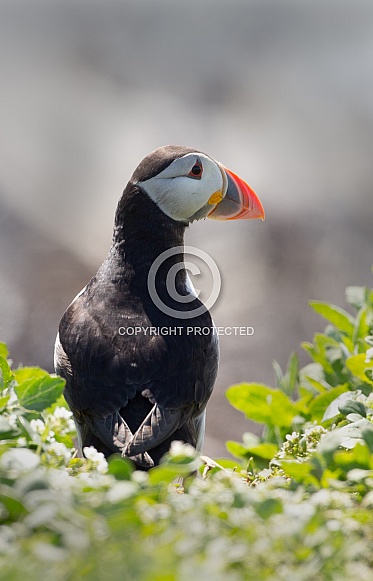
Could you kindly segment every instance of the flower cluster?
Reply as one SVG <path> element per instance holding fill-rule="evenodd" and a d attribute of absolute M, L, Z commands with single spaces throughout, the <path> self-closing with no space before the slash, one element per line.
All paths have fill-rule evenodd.
<path fill-rule="evenodd" d="M 88 467 L 93 470 L 95 470 L 101 474 L 105 474 L 108 468 L 108 464 L 103 453 L 99 452 L 92 446 L 88 447 L 84 447 L 83 452 L 85 457 L 88 461 Z"/>
<path fill-rule="evenodd" d="M 33 440 L 37 443 L 40 450 L 43 463 L 49 466 L 66 466 L 74 455 L 74 444 L 73 439 L 75 436 L 75 426 L 72 414 L 69 410 L 63 407 L 56 407 L 51 414 L 43 413 L 42 418 L 32 419 L 30 422 L 30 427 L 32 432 Z"/>
<path fill-rule="evenodd" d="M 316 449 L 323 435 L 327 434 L 327 430 L 319 425 L 314 425 L 306 429 L 303 433 L 295 432 L 286 435 L 286 440 L 279 451 L 274 458 L 281 459 L 291 457 L 300 460 L 308 458 Z"/>

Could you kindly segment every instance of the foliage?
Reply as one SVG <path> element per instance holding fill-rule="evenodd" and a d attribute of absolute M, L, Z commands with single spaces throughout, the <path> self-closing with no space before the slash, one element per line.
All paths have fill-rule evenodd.
<path fill-rule="evenodd" d="M 244 434 L 242 443 L 227 442 L 227 449 L 241 461 L 241 467 L 248 466 L 248 479 L 254 484 L 280 474 L 291 479 L 291 487 L 302 485 L 308 491 L 312 492 L 322 488 L 337 488 L 355 492 L 364 497 L 371 489 L 369 478 L 373 465 L 373 375 L 373 290 L 363 287 L 348 287 L 346 291 L 347 300 L 356 313 L 355 317 L 337 306 L 314 301 L 309 304 L 318 313 L 330 322 L 324 333 L 317 333 L 312 343 L 304 343 L 303 347 L 310 356 L 313 362 L 300 369 L 297 356 L 293 353 L 290 358 L 284 375 L 278 364 L 274 364 L 276 385 L 274 389 L 260 384 L 250 383 L 233 386 L 227 390 L 227 396 L 231 404 L 244 413 L 250 419 L 264 425 L 262 436 L 258 437 L 250 433 Z"/>
<path fill-rule="evenodd" d="M 236 459 L 216 461 L 200 456 L 190 446 L 175 442 L 160 466 L 145 472 L 135 471 L 132 463 L 116 454 L 107 461 L 93 448 L 85 449 L 85 458 L 77 457 L 73 419 L 62 396 L 63 380 L 33 366 L 12 371 L 5 344 L 0 344 L 0 580 L 18 581 L 26 577 L 32 581 L 48 571 L 48 577 L 57 581 L 124 579 L 140 581 L 203 579 L 224 580 L 323 580 L 371 579 L 373 521 L 373 290 L 350 286 L 346 298 L 355 311 L 355 316 L 329 304 L 312 302 L 311 307 L 330 322 L 324 334 L 316 333 L 313 342 L 302 345 L 313 361 L 300 370 L 297 356 L 292 353 L 285 373 L 275 364 L 276 387 L 250 383 L 231 387 L 226 394 L 230 402 L 252 420 L 263 425 L 262 437 L 244 433 L 243 442 L 227 442 L 227 447 Z"/>

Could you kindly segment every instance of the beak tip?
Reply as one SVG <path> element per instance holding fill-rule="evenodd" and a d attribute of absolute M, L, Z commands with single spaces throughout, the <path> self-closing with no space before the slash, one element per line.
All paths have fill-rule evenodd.
<path fill-rule="evenodd" d="M 227 186 L 225 197 L 214 209 L 209 216 L 216 219 L 225 220 L 250 219 L 261 219 L 263 222 L 265 218 L 265 212 L 262 204 L 259 198 L 253 189 L 241 178 L 224 166 L 221 166 L 222 171 L 226 178 Z"/>

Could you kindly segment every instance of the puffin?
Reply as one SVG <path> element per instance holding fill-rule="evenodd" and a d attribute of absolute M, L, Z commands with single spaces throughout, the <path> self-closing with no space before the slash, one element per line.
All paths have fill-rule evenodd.
<path fill-rule="evenodd" d="M 193 221 L 208 218 L 216 220 L 264 219 L 264 209 L 257 195 L 245 181 L 207 154 L 189 147 L 168 145 L 157 149 L 145 157 L 134 171 L 117 205 L 112 242 L 108 255 L 96 273 L 70 304 L 61 319 L 55 344 L 54 359 L 56 373 L 65 379 L 64 396 L 73 414 L 81 451 L 92 446 L 107 457 L 117 453 L 133 461 L 136 469 L 147 470 L 157 465 L 175 440 L 188 443 L 200 452 L 204 438 L 206 407 L 216 380 L 219 358 L 218 336 L 210 314 L 195 292 L 184 262 L 184 231 Z M 170 273 L 174 275 L 172 293 L 168 282 Z M 158 260 L 156 272 L 151 268 Z M 199 329 L 210 329 L 202 334 Z"/>

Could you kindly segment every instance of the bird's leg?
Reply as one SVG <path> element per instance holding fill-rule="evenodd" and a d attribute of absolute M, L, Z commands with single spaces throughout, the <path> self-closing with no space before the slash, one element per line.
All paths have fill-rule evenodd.
<path fill-rule="evenodd" d="M 156 403 L 152 409 L 126 446 L 124 452 L 126 456 L 132 457 L 136 454 L 143 453 L 154 448 L 164 442 L 168 437 L 174 433 L 185 420 L 185 409 L 176 409 L 174 410 L 161 408 Z"/>
<path fill-rule="evenodd" d="M 101 418 L 87 415 L 85 415 L 86 422 L 94 434 L 112 451 L 121 453 L 123 457 L 128 457 L 126 450 L 128 443 L 133 440 L 133 435 L 130 429 L 118 412 L 117 412 L 105 418 Z M 155 465 L 151 457 L 145 452 L 135 453 L 129 458 L 137 464 L 143 467 L 149 468 Z"/>

